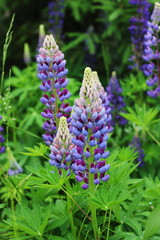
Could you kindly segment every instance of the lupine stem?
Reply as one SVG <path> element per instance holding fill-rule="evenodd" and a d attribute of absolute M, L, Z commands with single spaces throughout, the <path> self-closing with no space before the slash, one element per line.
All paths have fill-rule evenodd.
<path fill-rule="evenodd" d="M 151 138 L 160 146 L 160 143 L 148 129 L 147 131 L 146 131 Z"/>
<path fill-rule="evenodd" d="M 72 202 L 70 197 L 67 193 L 66 196 L 67 194 L 67 206 L 69 221 L 71 229 L 71 232 L 75 238 L 76 240 L 76 235 L 74 223 L 72 211 Z M 66 192 L 69 192 L 67 190 L 69 187 L 69 182 L 67 181 L 65 185 L 66 185 Z"/>
<path fill-rule="evenodd" d="M 109 211 L 109 216 L 108 225 L 107 232 L 107 236 L 106 240 L 110 239 L 109 238 L 110 225 L 111 215 L 111 208 Z"/>
<path fill-rule="evenodd" d="M 94 233 L 95 240 L 98 240 L 98 228 L 97 224 L 96 211 L 96 207 L 91 203 L 90 202 L 91 217 L 92 221 L 92 225 Z M 94 196 L 95 191 L 94 186 L 94 174 L 90 173 L 90 171 L 89 172 L 89 187 L 90 195 L 93 196 Z M 93 161 L 93 147 L 89 147 L 91 155 L 89 158 L 89 167 Z M 90 133 L 89 135 L 89 140 L 90 138 Z M 90 166 L 89 169 L 90 170 Z"/>
<path fill-rule="evenodd" d="M 55 118 L 57 129 L 59 124 L 59 119 L 57 118 L 58 110 L 58 98 L 57 97 L 56 88 L 54 88 L 53 91 L 53 93 L 55 97 L 55 104 L 54 102 L 55 108 L 54 112 L 55 114 Z"/>

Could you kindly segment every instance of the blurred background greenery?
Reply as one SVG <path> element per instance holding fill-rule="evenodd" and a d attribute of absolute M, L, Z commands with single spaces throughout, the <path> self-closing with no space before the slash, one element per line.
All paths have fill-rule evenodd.
<path fill-rule="evenodd" d="M 128 67 L 128 59 L 131 54 L 131 45 L 130 36 L 128 28 L 130 24 L 129 20 L 136 10 L 133 5 L 129 5 L 128 0 L 64 0 L 64 20 L 62 30 L 63 39 L 58 39 L 58 43 L 66 56 L 67 62 L 67 66 L 70 70 L 69 76 L 79 78 L 82 74 L 85 66 L 89 65 L 86 59 L 86 54 L 90 54 L 90 61 L 94 62 L 94 70 L 98 71 L 104 86 L 106 84 L 110 75 L 113 70 L 117 70 L 118 76 L 124 77 L 129 72 Z M 8 53 L 6 68 L 6 73 L 13 64 L 22 69 L 26 66 L 23 60 L 23 53 L 24 43 L 28 42 L 32 55 L 32 60 L 35 61 L 36 52 L 38 40 L 38 30 L 40 24 L 44 24 L 46 34 L 50 33 L 50 27 L 48 9 L 48 5 L 50 1 L 43 0 L 39 1 L 23 0 L 20 1 L 0 0 L 0 11 L 1 33 L 0 49 L 2 49 L 6 33 L 13 13 L 15 13 L 15 19 L 13 27 L 13 38 Z M 153 0 L 148 1 L 151 3 L 157 2 Z M 151 13 L 153 8 L 153 3 L 151 7 Z"/>

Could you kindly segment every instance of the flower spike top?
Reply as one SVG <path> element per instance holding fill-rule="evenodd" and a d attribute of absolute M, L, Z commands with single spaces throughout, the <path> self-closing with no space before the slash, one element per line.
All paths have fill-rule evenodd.
<path fill-rule="evenodd" d="M 66 88 L 69 81 L 66 76 L 69 71 L 65 68 L 66 62 L 64 59 L 64 54 L 60 50 L 53 37 L 53 35 L 46 35 L 43 43 L 43 47 L 39 49 L 39 55 L 37 56 L 38 68 L 38 76 L 42 83 L 40 86 L 40 89 L 45 92 L 45 93 L 40 100 L 45 106 L 44 111 L 40 114 L 47 119 L 44 123 L 43 128 L 46 132 L 43 137 L 47 145 L 51 145 L 52 142 L 56 134 L 59 122 L 59 118 L 63 116 L 67 117 L 67 122 L 70 123 L 70 116 L 71 108 L 68 103 L 63 102 L 71 96 L 70 92 Z"/>
<path fill-rule="evenodd" d="M 105 109 L 106 110 L 106 114 L 108 114 L 108 116 L 111 120 L 111 117 L 112 119 L 111 114 L 109 114 L 111 111 L 110 103 L 108 94 L 103 87 L 99 79 L 98 75 L 96 71 L 93 71 L 92 73 L 92 77 L 94 82 L 96 86 L 96 88 L 99 94 L 99 96 L 102 101 L 102 105 Z M 110 131 L 114 130 L 113 129 L 110 125 Z"/>
<path fill-rule="evenodd" d="M 111 76 L 110 81 L 106 89 L 108 93 L 108 98 L 110 102 L 111 105 L 112 119 L 110 123 L 111 125 L 115 125 L 117 123 L 121 125 L 127 123 L 127 120 L 120 116 L 119 114 L 120 112 L 124 112 L 123 107 L 124 109 L 125 105 L 123 97 L 121 96 L 122 90 L 119 84 L 116 73 L 117 72 L 113 71 Z"/>
<path fill-rule="evenodd" d="M 160 3 L 158 2 L 156 2 L 155 5 L 151 18 L 151 19 L 155 24 L 159 24 L 160 20 Z"/>
<path fill-rule="evenodd" d="M 56 136 L 53 141 L 52 145 L 50 146 L 51 152 L 50 157 L 50 161 L 49 161 L 52 166 L 56 166 L 59 170 L 64 169 L 69 170 L 72 160 L 72 150 L 74 147 L 74 145 L 71 140 L 72 137 L 70 133 L 69 132 L 67 121 L 65 117 L 61 117 L 58 129 Z M 70 174 L 70 171 L 67 173 Z"/>
<path fill-rule="evenodd" d="M 145 75 L 150 78 L 146 81 L 146 82 L 148 86 L 152 87 L 152 90 L 150 90 L 146 93 L 151 97 L 155 98 L 159 96 L 160 96 L 160 37 L 159 39 L 160 33 L 160 3 L 155 3 L 155 5 L 153 13 L 150 20 L 147 24 L 148 28 L 144 38 L 145 38 L 145 48 L 143 58 L 146 62 L 143 67 L 143 71 Z"/>
<path fill-rule="evenodd" d="M 73 155 L 74 159 L 72 165 L 72 169 L 76 175 L 76 180 L 83 183 L 82 186 L 83 189 L 87 189 L 91 183 L 98 184 L 102 181 L 106 181 L 109 179 L 109 175 L 104 173 L 110 168 L 110 164 L 106 164 L 105 160 L 109 154 L 109 151 L 106 151 L 106 142 L 108 138 L 108 134 L 110 130 L 107 123 L 109 119 L 106 113 L 105 109 L 102 105 L 102 101 L 97 90 L 96 83 L 94 80 L 91 69 L 87 67 L 84 72 L 84 75 L 81 89 L 80 90 L 80 98 L 75 100 L 71 117 L 72 117 L 71 125 L 72 127 L 72 133 L 76 136 L 72 138 L 72 142 L 77 146 L 73 150 Z"/>

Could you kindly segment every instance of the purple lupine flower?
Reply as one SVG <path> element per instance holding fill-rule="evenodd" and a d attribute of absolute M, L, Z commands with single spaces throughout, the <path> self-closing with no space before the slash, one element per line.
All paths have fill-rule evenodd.
<path fill-rule="evenodd" d="M 53 0 L 55 1 L 50 1 L 48 4 L 48 14 L 49 18 L 50 30 L 49 28 L 50 31 L 56 39 L 62 37 L 62 31 L 64 20 L 64 0 Z"/>
<path fill-rule="evenodd" d="M 14 156 L 10 148 L 8 146 L 6 149 L 8 161 L 9 161 L 10 167 L 8 170 L 8 175 L 11 176 L 16 175 L 23 172 L 23 168 L 19 165 Z"/>
<path fill-rule="evenodd" d="M 147 63 L 143 65 L 143 71 L 145 75 L 150 78 L 146 81 L 146 82 L 148 86 L 153 87 L 154 88 L 146 93 L 150 96 L 154 98 L 160 96 L 160 40 L 159 36 L 160 30 L 160 3 L 155 3 L 154 11 L 153 12 L 150 19 L 147 24 L 147 31 L 144 37 L 145 41 L 144 42 L 145 48 L 143 58 L 146 62 Z"/>
<path fill-rule="evenodd" d="M 92 74 L 92 75 L 94 79 L 93 79 L 96 85 L 97 90 L 99 94 L 99 96 L 102 102 L 102 105 L 105 109 L 106 115 L 107 113 L 108 120 L 108 124 L 107 126 L 110 132 L 114 131 L 113 130 L 113 128 L 110 124 L 110 123 L 112 119 L 111 110 L 112 110 L 110 106 L 109 96 L 108 94 L 103 87 L 98 77 L 98 76 L 97 72 L 93 71 Z"/>
<path fill-rule="evenodd" d="M 54 139 L 52 144 L 50 145 L 51 153 L 49 156 L 50 157 L 50 161 L 49 161 L 52 166 L 56 166 L 59 170 L 59 171 L 61 174 L 61 170 L 64 169 L 68 171 L 68 175 L 70 174 L 71 166 L 71 165 L 73 161 L 73 153 L 74 145 L 71 140 L 72 138 L 72 137 L 69 131 L 68 126 L 67 120 L 63 115 L 60 119 L 60 121 L 57 133 L 55 138 Z"/>
<path fill-rule="evenodd" d="M 1 125 L 0 127 L 0 144 L 4 142 L 5 139 L 4 138 L 2 134 L 1 134 L 4 130 L 4 129 Z M 3 146 L 0 145 L 0 153 L 4 153 L 5 151 L 5 146 L 1 145 Z M 0 120 L 2 120 L 2 116 L 0 116 Z"/>
<path fill-rule="evenodd" d="M 60 117 L 64 115 L 67 119 L 68 125 L 71 121 L 70 116 L 71 108 L 68 103 L 63 102 L 71 96 L 70 92 L 66 88 L 69 81 L 66 76 L 69 70 L 65 68 L 66 60 L 64 60 L 64 55 L 59 49 L 52 35 L 46 35 L 43 45 L 43 47 L 39 49 L 39 55 L 37 56 L 38 68 L 38 77 L 42 82 L 40 89 L 45 92 L 45 93 L 40 100 L 45 106 L 45 108 L 41 114 L 46 120 L 42 128 L 47 132 L 42 136 L 47 145 L 51 145 L 56 133 Z"/>
<path fill-rule="evenodd" d="M 117 123 L 121 125 L 123 125 L 127 123 L 127 120 L 118 114 L 121 112 L 126 112 L 123 109 L 125 106 L 124 100 L 122 96 L 121 97 L 122 89 L 119 84 L 116 74 L 116 72 L 112 72 L 112 77 L 111 75 L 110 81 L 107 87 L 106 88 L 108 95 L 108 99 L 110 103 L 111 106 L 112 118 L 110 122 L 111 125 L 115 125 Z"/>
<path fill-rule="evenodd" d="M 8 170 L 8 175 L 11 176 L 16 175 L 23 172 L 23 170 L 20 165 L 16 162 L 14 162 L 10 167 Z"/>
<path fill-rule="evenodd" d="M 131 62 L 133 62 L 133 66 L 130 66 L 130 68 L 136 68 L 140 69 L 142 64 L 142 60 L 144 47 L 144 35 L 146 34 L 147 28 L 147 22 L 149 19 L 149 11 L 150 5 L 147 0 L 130 0 L 129 3 L 133 5 L 136 5 L 137 9 L 137 15 L 131 18 L 130 20 L 131 26 L 129 27 L 131 38 L 131 39 L 133 46 L 133 54 L 130 59 Z"/>
<path fill-rule="evenodd" d="M 141 143 L 139 138 L 138 137 L 134 137 L 130 145 L 130 146 L 133 150 L 134 147 L 136 153 L 137 152 L 138 152 L 138 156 L 137 159 L 134 160 L 138 163 L 140 164 L 137 166 L 142 167 L 144 166 L 144 159 L 143 161 L 145 154 L 144 156 L 144 151 L 141 147 Z"/>
<path fill-rule="evenodd" d="M 91 69 L 87 67 L 85 70 L 82 85 L 80 92 L 80 98 L 75 100 L 73 108 L 71 125 L 72 127 L 72 133 L 76 136 L 72 138 L 72 142 L 77 146 L 73 150 L 73 155 L 74 159 L 72 163 L 72 168 L 76 176 L 76 180 L 83 183 L 81 188 L 86 189 L 89 187 L 89 174 L 94 174 L 94 183 L 98 184 L 102 181 L 106 181 L 109 179 L 109 175 L 105 173 L 110 167 L 105 160 L 109 154 L 109 151 L 106 151 L 107 141 L 110 130 L 107 123 L 109 119 L 105 109 L 102 105 L 102 102 L 99 96 L 94 79 L 94 75 L 91 71 Z"/>

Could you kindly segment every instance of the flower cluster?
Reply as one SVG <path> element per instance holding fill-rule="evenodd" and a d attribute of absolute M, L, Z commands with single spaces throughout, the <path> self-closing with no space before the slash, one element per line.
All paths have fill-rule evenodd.
<path fill-rule="evenodd" d="M 146 93 L 150 96 L 154 98 L 160 96 L 160 40 L 159 36 L 160 32 L 160 3 L 155 3 L 155 5 L 153 13 L 150 20 L 147 24 L 148 28 L 144 38 L 145 40 L 144 44 L 145 46 L 144 54 L 143 59 L 147 62 L 143 67 L 144 74 L 149 78 L 147 81 L 147 85 L 151 87 L 153 87 L 154 88 Z"/>
<path fill-rule="evenodd" d="M 56 166 L 59 170 L 61 173 L 61 169 L 64 169 L 68 171 L 68 174 L 70 174 L 71 165 L 73 160 L 73 151 L 74 145 L 71 140 L 72 138 L 71 134 L 69 132 L 68 125 L 65 117 L 61 117 L 58 129 L 56 136 L 53 141 L 53 142 L 50 147 L 51 151 L 51 154 L 49 155 L 50 159 L 50 161 L 49 161 L 52 166 Z"/>
<path fill-rule="evenodd" d="M 48 9 L 49 21 L 51 28 L 50 26 L 50 31 L 55 37 L 56 38 L 60 38 L 62 31 L 64 20 L 64 0 L 53 0 L 55 1 L 50 1 L 48 4 Z"/>
<path fill-rule="evenodd" d="M 144 156 L 144 152 L 142 148 L 141 147 L 141 143 L 139 138 L 138 137 L 134 137 L 130 145 L 130 147 L 135 149 L 135 152 L 138 152 L 138 158 L 136 160 L 137 164 L 138 163 L 140 164 L 137 166 L 142 167 L 144 166 L 144 162 L 143 159 L 145 155 Z"/>
<path fill-rule="evenodd" d="M 45 106 L 44 110 L 41 114 L 46 120 L 43 125 L 43 129 L 47 132 L 42 136 L 47 145 L 51 145 L 56 133 L 59 122 L 59 118 L 63 116 L 67 117 L 67 121 L 69 124 L 71 120 L 70 117 L 71 108 L 68 103 L 64 103 L 64 100 L 68 99 L 71 95 L 69 91 L 65 88 L 68 84 L 69 80 L 67 79 L 66 75 L 68 71 L 65 66 L 66 64 L 66 60 L 64 60 L 64 55 L 59 49 L 52 35 L 46 35 L 44 40 L 43 47 L 39 49 L 39 55 L 37 56 L 38 68 L 38 77 L 42 82 L 40 89 L 45 93 L 40 100 Z"/>
<path fill-rule="evenodd" d="M 0 153 L 6 152 L 5 151 L 5 146 L 0 146 Z M 3 143 L 5 139 L 4 138 L 2 134 L 0 134 L 0 143 Z M 4 129 L 1 125 L 0 128 L 0 133 L 2 133 Z M 2 116 L 0 116 L 0 121 L 2 118 Z"/>
<path fill-rule="evenodd" d="M 97 90 L 96 84 L 94 80 L 94 73 L 92 73 L 90 68 L 86 68 L 84 74 L 82 85 L 80 92 L 80 98 L 75 100 L 71 117 L 72 119 L 71 123 L 72 129 L 72 133 L 76 136 L 72 138 L 72 140 L 76 147 L 73 150 L 73 155 L 74 159 L 72 165 L 72 169 L 76 175 L 76 180 L 83 183 L 82 188 L 86 190 L 93 179 L 94 184 L 98 184 L 102 181 L 106 181 L 109 179 L 109 175 L 105 173 L 110 167 L 110 165 L 106 163 L 105 159 L 109 156 L 109 151 L 106 151 L 108 135 L 110 129 L 108 126 L 108 121 L 110 120 L 110 116 L 106 114 L 106 109 L 102 105 L 102 101 Z"/>
<path fill-rule="evenodd" d="M 137 6 L 137 16 L 135 16 L 130 19 L 131 26 L 129 28 L 131 36 L 131 40 L 133 44 L 133 50 L 134 54 L 132 55 L 130 59 L 133 63 L 133 66 L 129 66 L 132 68 L 134 67 L 140 69 L 142 64 L 142 59 L 144 47 L 144 35 L 146 34 L 147 28 L 147 22 L 149 19 L 149 11 L 150 5 L 147 0 L 130 0 L 129 3 Z"/>
<path fill-rule="evenodd" d="M 107 87 L 106 88 L 108 95 L 108 99 L 110 103 L 111 106 L 112 118 L 110 122 L 111 125 L 115 125 L 117 123 L 121 125 L 123 125 L 127 123 L 127 120 L 118 114 L 121 112 L 124 112 L 123 107 L 124 109 L 125 105 L 123 97 L 121 96 L 122 90 L 119 84 L 116 74 L 116 72 L 112 72 L 112 77 L 111 75 L 110 81 Z"/>

